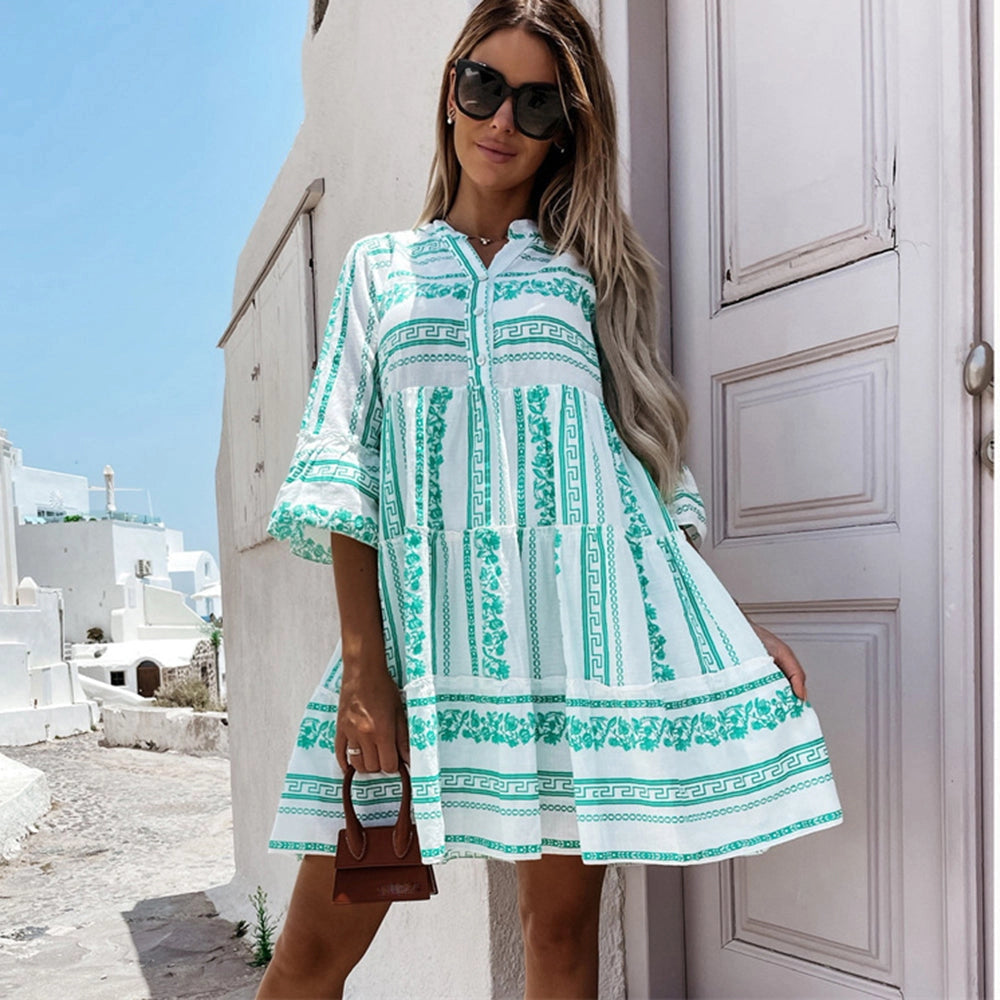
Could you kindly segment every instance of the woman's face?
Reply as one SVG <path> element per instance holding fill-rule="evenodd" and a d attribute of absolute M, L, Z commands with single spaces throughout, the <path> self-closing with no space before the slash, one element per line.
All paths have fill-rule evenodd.
<path fill-rule="evenodd" d="M 491 119 L 479 120 L 464 115 L 457 107 L 454 96 L 455 72 L 453 67 L 448 108 L 455 120 L 453 125 L 455 149 L 464 176 L 484 191 L 501 192 L 531 185 L 532 179 L 544 161 L 554 140 L 531 139 L 515 128 L 512 99 L 509 95 Z M 511 87 L 517 87 L 526 83 L 557 83 L 556 62 L 546 43 L 537 36 L 520 28 L 497 29 L 476 46 L 469 55 L 470 59 L 484 63 L 501 73 Z"/>

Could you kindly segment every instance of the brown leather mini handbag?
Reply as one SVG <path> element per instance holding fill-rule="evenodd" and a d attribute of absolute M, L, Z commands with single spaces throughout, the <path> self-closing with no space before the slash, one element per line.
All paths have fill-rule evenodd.
<path fill-rule="evenodd" d="M 412 790 L 408 770 L 404 762 L 400 759 L 400 773 L 403 791 L 398 817 L 394 826 L 362 827 L 351 800 L 350 790 L 355 768 L 349 764 L 344 776 L 342 795 L 346 826 L 339 832 L 335 858 L 335 869 L 332 898 L 334 903 L 375 902 L 427 899 L 438 891 L 433 868 L 422 862 L 416 827 L 411 817 Z"/>

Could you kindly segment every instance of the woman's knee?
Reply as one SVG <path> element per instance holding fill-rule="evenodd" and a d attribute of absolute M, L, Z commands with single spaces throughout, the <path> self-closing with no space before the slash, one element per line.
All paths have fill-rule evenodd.
<path fill-rule="evenodd" d="M 575 951 L 580 945 L 592 938 L 599 927 L 599 900 L 594 903 L 556 906 L 525 903 L 520 906 L 520 915 L 525 943 L 535 950 L 554 952 L 566 949 Z"/>
<path fill-rule="evenodd" d="M 348 956 L 330 940 L 328 935 L 314 922 L 296 925 L 286 922 L 275 943 L 271 963 L 284 975 L 299 977 L 309 980 L 331 976 L 335 978 L 343 971 L 339 967 L 348 963 Z M 350 969 L 344 969 L 343 975 Z"/>
<path fill-rule="evenodd" d="M 335 979 L 348 973 L 368 948 L 389 908 L 389 903 L 338 904 L 332 903 L 331 894 L 334 865 L 332 857 L 309 856 L 303 859 L 283 927 L 275 944 L 273 960 L 278 967 L 310 977 L 330 975 Z"/>
<path fill-rule="evenodd" d="M 599 922 L 600 902 L 605 866 L 584 866 L 579 860 L 546 862 L 544 855 L 541 862 L 519 862 L 518 879 L 518 902 L 525 944 L 533 951 L 550 953 L 554 956 L 563 951 L 573 953 L 596 936 Z"/>

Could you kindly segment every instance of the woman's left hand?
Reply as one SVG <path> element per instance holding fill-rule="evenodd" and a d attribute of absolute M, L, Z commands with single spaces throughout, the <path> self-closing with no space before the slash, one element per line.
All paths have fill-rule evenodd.
<path fill-rule="evenodd" d="M 790 682 L 794 694 L 802 700 L 806 701 L 806 673 L 790 647 L 782 640 L 765 628 L 756 624 L 749 622 L 771 656 Z"/>

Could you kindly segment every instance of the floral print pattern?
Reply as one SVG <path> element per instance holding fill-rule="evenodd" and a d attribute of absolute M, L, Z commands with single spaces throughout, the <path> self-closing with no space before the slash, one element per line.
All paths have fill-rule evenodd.
<path fill-rule="evenodd" d="M 425 863 L 465 856 L 536 858 L 551 850 L 578 853 L 586 862 L 653 861 L 692 863 L 751 853 L 842 819 L 826 748 L 812 707 L 798 700 L 726 589 L 680 530 L 706 537 L 704 506 L 686 466 L 669 504 L 620 437 L 605 403 L 597 352 L 594 280 L 572 252 L 555 254 L 531 222 L 519 219 L 487 268 L 468 239 L 437 219 L 412 231 L 375 235 L 355 244 L 342 271 L 300 435 L 267 529 L 305 559 L 330 562 L 330 531 L 347 534 L 376 548 L 386 666 L 406 705 L 414 815 Z M 334 750 L 342 655 L 336 648 L 298 726 L 269 845 L 273 850 L 333 854 L 343 818 L 342 777 Z M 357 774 L 352 797 L 362 823 L 384 823 L 397 814 L 402 788 L 397 774 Z"/>

